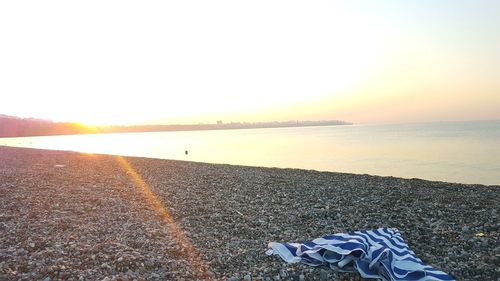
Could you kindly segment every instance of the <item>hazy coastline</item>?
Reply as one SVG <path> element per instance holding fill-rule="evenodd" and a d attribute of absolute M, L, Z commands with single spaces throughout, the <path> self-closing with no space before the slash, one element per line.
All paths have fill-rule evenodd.
<path fill-rule="evenodd" d="M 148 280 L 175 279 L 194 279 L 239 280 L 249 275 L 253 280 L 279 279 L 292 280 L 303 277 L 307 280 L 359 280 L 356 275 L 298 265 L 287 265 L 277 258 L 263 255 L 269 241 L 302 241 L 328 234 L 388 226 L 398 228 L 417 255 L 426 262 L 462 280 L 492 280 L 499 276 L 499 236 L 500 186 L 454 184 L 421 180 L 292 169 L 263 168 L 140 158 L 0 147 L 0 272 L 2 280 L 42 279 L 53 280 L 104 279 L 113 280 L 129 280 L 140 278 Z M 196 262 L 205 264 L 206 272 L 197 271 Z"/>
<path fill-rule="evenodd" d="M 234 122 L 224 123 L 221 119 L 213 124 L 209 123 L 187 124 L 167 124 L 125 125 L 87 125 L 79 123 L 69 122 L 55 122 L 50 120 L 46 120 L 33 118 L 22 118 L 0 114 L 0 138 L 26 137 L 37 136 L 48 136 L 67 135 L 90 134 L 127 133 L 148 132 L 168 132 L 191 131 L 231 130 L 238 129 L 278 128 L 302 127 L 352 125 L 353 123 L 337 120 L 307 121 L 301 120 L 283 121 L 261 122 Z"/>
<path fill-rule="evenodd" d="M 77 135 L 12 138 L 0 138 L 0 145 L 85 152 L 91 153 L 193 161 L 197 162 L 272 167 L 310 169 L 325 171 L 425 179 L 439 181 L 475 184 L 500 185 L 500 121 L 476 121 L 469 122 L 363 125 L 277 128 L 235 130 L 215 130 L 172 132 L 155 132 Z"/>

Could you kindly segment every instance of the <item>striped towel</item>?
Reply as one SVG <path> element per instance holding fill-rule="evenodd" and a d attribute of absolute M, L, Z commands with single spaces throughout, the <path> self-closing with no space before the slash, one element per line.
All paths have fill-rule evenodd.
<path fill-rule="evenodd" d="M 366 231 L 360 231 L 330 235 L 303 243 L 279 243 L 273 242 L 269 243 L 269 249 L 265 254 L 272 255 L 278 255 L 284 260 L 289 263 L 301 262 L 312 266 L 329 265 L 332 269 L 343 272 L 359 272 L 362 277 L 378 279 L 387 281 L 400 280 L 454 280 L 451 276 L 430 266 L 423 263 L 408 246 L 397 229 L 393 228 L 381 228 L 376 230 Z"/>

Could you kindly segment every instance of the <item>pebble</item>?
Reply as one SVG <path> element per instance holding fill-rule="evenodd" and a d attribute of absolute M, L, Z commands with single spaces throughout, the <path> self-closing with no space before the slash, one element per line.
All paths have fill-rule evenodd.
<path fill-rule="evenodd" d="M 324 269 L 321 269 L 320 272 L 320 280 L 322 281 L 326 281 L 328 276 L 327 270 L 326 272 Z"/>
<path fill-rule="evenodd" d="M 477 185 L 466 185 L 351 174 L 318 172 L 293 169 L 274 169 L 135 158 L 125 158 L 151 190 L 151 196 L 146 198 L 132 177 L 133 173 L 126 173 L 114 156 L 94 155 L 0 147 L 0 230 L 10 235 L 0 235 L 0 278 L 51 281 L 63 277 L 68 280 L 203 280 L 198 266 L 192 266 L 193 257 L 186 254 L 188 242 L 199 252 L 214 280 L 252 280 L 320 280 L 363 280 L 357 275 L 301 265 L 286 265 L 281 259 L 264 255 L 268 241 L 298 242 L 340 232 L 370 229 L 386 226 L 398 228 L 413 250 L 419 253 L 424 261 L 452 275 L 458 280 L 496 280 L 500 256 L 498 215 L 500 208 L 500 188 Z M 64 169 L 52 169 L 56 163 L 64 163 Z M 179 237 L 186 237 L 183 243 L 178 242 Z"/>

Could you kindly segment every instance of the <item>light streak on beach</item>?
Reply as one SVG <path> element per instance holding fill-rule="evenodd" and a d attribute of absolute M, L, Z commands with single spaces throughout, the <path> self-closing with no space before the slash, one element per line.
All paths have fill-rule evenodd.
<path fill-rule="evenodd" d="M 154 210 L 161 220 L 169 229 L 173 237 L 182 248 L 182 253 L 186 259 L 190 262 L 196 272 L 197 271 L 199 277 L 203 280 L 212 280 L 208 266 L 201 257 L 200 253 L 197 249 L 191 242 L 179 225 L 178 225 L 173 217 L 162 201 L 158 197 L 151 189 L 141 176 L 124 157 L 118 156 L 115 158 L 139 190 L 141 194 Z"/>

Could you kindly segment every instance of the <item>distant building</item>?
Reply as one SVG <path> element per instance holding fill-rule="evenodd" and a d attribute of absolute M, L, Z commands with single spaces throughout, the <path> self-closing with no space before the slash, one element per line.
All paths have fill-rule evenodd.
<path fill-rule="evenodd" d="M 217 123 L 217 125 L 222 125 L 223 123 L 223 121 L 222 120 L 218 120 Z"/>

